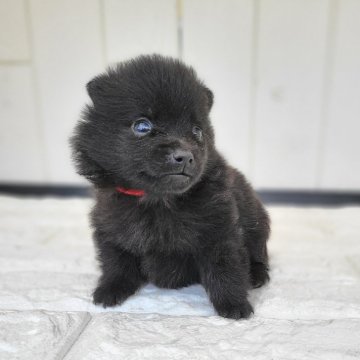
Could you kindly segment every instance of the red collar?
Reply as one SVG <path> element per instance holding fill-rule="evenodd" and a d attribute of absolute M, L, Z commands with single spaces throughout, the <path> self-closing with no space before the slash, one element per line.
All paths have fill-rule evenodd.
<path fill-rule="evenodd" d="M 122 193 L 128 195 L 137 196 L 135 197 L 140 197 L 144 195 L 145 193 L 145 191 L 144 190 L 136 189 L 127 189 L 119 186 L 115 188 L 118 193 Z"/>

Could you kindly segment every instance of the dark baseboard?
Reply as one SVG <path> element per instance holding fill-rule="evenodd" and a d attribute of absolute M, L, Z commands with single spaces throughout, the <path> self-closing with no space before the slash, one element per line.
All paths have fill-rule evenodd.
<path fill-rule="evenodd" d="M 32 185 L 24 184 L 0 184 L 0 194 L 4 194 L 26 196 L 42 196 L 40 197 L 48 196 L 71 197 L 91 197 L 91 187 L 81 186 L 55 185 L 40 185 L 30 184 Z"/>
<path fill-rule="evenodd" d="M 311 191 L 268 190 L 261 190 L 257 192 L 264 203 L 269 204 L 299 205 L 308 206 L 329 206 L 352 205 L 360 205 L 360 192 Z M 91 188 L 84 186 L 47 185 L 7 184 L 0 184 L 0 194 L 5 194 L 21 196 L 37 196 L 82 197 L 91 197 Z"/>
<path fill-rule="evenodd" d="M 360 205 L 360 192 L 351 192 L 321 191 L 299 191 L 277 190 L 263 190 L 257 192 L 262 201 L 267 204 L 275 204 L 311 206 L 332 206 L 355 205 Z"/>

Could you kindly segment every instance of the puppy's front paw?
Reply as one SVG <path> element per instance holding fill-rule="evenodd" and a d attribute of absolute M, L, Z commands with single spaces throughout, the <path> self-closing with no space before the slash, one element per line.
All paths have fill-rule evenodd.
<path fill-rule="evenodd" d="M 241 318 L 247 318 L 254 312 L 252 307 L 250 303 L 246 300 L 245 301 L 236 305 L 228 304 L 223 304 L 215 306 L 216 309 L 219 315 L 223 317 L 237 320 Z"/>
<path fill-rule="evenodd" d="M 262 263 L 256 262 L 252 263 L 251 264 L 251 283 L 253 288 L 258 288 L 262 286 L 270 280 L 270 278 L 268 272 L 268 267 Z"/>
<path fill-rule="evenodd" d="M 122 304 L 129 296 L 131 296 L 135 292 L 129 288 L 122 287 L 121 285 L 107 284 L 100 284 L 95 290 L 93 294 L 93 301 L 96 305 L 101 304 L 104 308 Z"/>

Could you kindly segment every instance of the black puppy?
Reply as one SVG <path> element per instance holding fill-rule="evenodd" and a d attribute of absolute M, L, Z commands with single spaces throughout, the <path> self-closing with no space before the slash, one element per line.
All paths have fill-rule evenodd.
<path fill-rule="evenodd" d="M 209 119 L 209 113 L 213 103 L 213 94 L 197 77 L 193 69 L 174 59 L 154 55 L 140 57 L 117 65 L 88 83 L 87 89 L 93 104 L 86 107 L 71 142 L 78 173 L 84 176 L 95 186 L 96 204 L 91 215 L 95 242 L 102 271 L 94 296 L 94 303 L 107 307 L 119 304 L 132 295 L 147 281 L 164 288 L 179 288 L 199 282 L 204 286 L 217 312 L 222 316 L 236 319 L 249 317 L 253 310 L 247 299 L 247 291 L 252 287 L 259 287 L 269 279 L 266 241 L 269 234 L 269 218 L 262 205 L 242 174 L 228 165 L 215 148 L 213 131 Z"/>

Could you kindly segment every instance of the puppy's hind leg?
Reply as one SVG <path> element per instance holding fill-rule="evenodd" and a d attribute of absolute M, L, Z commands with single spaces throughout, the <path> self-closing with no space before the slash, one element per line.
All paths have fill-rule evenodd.
<path fill-rule="evenodd" d="M 269 271 L 267 247 L 266 243 L 268 239 L 270 231 L 270 219 L 259 200 L 257 203 L 256 215 L 248 220 L 244 226 L 245 244 L 247 248 L 250 260 L 250 267 L 251 283 L 253 288 L 257 288 L 260 287 L 270 280 L 268 272 Z"/>

